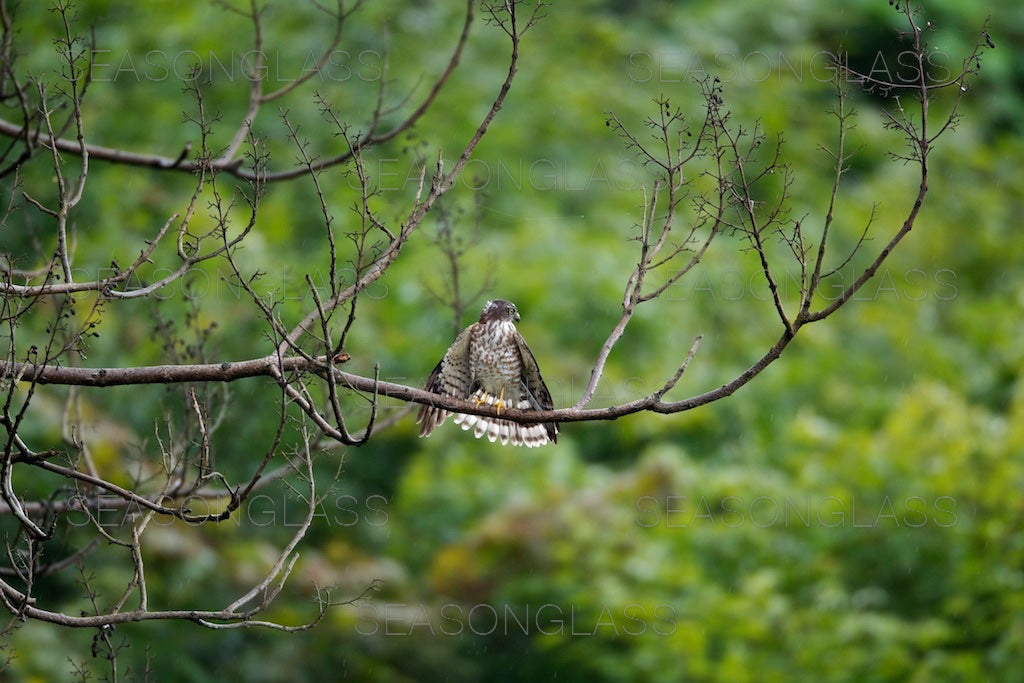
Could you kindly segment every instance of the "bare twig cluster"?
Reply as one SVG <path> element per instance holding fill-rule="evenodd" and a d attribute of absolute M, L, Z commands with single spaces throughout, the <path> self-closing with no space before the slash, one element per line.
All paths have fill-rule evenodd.
<path fill-rule="evenodd" d="M 542 15 L 543 3 L 485 2 L 480 11 L 508 45 L 507 72 L 475 129 L 450 159 L 439 152 L 420 168 L 417 187 L 408 205 L 385 210 L 365 161 L 372 148 L 405 132 L 429 110 L 457 67 L 477 21 L 477 2 L 467 0 L 464 23 L 445 67 L 418 101 L 393 111 L 382 79 L 370 117 L 357 131 L 324 93 L 311 97 L 340 148 L 322 157 L 285 109 L 278 110 L 297 158 L 292 167 L 274 168 L 257 123 L 265 107 L 308 85 L 308 77 L 267 93 L 255 63 L 245 112 L 222 150 L 211 143 L 216 117 L 208 109 L 199 72 L 186 83 L 196 141 L 175 156 L 146 154 L 92 144 L 82 105 L 89 92 L 88 46 L 76 37 L 71 3 L 56 2 L 62 77 L 56 90 L 18 72 L 16 16 L 10 3 L 0 0 L 0 96 L 16 119 L 0 119 L 0 133 L 8 140 L 0 155 L 0 174 L 13 180 L 1 217 L 0 232 L 28 231 L 31 248 L 0 254 L 1 424 L 0 517 L 6 521 L 6 561 L 0 569 L 0 600 L 14 620 L 37 619 L 67 626 L 100 628 L 149 619 L 183 619 L 216 629 L 257 625 L 295 631 L 314 625 L 336 601 L 324 587 L 308 623 L 289 626 L 260 618 L 294 570 L 298 546 L 310 527 L 320 494 L 312 468 L 316 449 L 327 441 L 359 447 L 394 420 L 377 421 L 381 396 L 472 414 L 493 414 L 494 408 L 398 384 L 343 370 L 362 295 L 390 269 L 422 226 L 457 179 L 507 99 L 518 70 L 522 37 Z M 703 116 L 694 124 L 666 98 L 658 98 L 644 134 L 631 130 L 611 113 L 607 123 L 654 174 L 635 233 L 635 264 L 624 286 L 620 317 L 597 352 L 588 384 L 572 407 L 546 411 L 506 411 L 501 417 L 522 422 L 576 422 L 613 419 L 638 412 L 678 413 L 728 397 L 775 361 L 804 326 L 828 317 L 853 297 L 913 227 L 928 190 L 929 155 L 937 139 L 955 124 L 960 99 L 988 41 L 985 33 L 957 77 L 944 85 L 929 83 L 924 31 L 912 11 L 903 9 L 921 80 L 907 84 L 885 83 L 837 69 L 836 141 L 825 150 L 834 163 L 832 190 L 821 226 L 790 217 L 788 200 L 795 175 L 784 161 L 782 142 L 732 121 L 719 81 L 702 81 Z M 759 263 L 779 325 L 779 338 L 746 370 L 718 388 L 686 398 L 667 401 L 699 349 L 699 335 L 656 391 L 621 404 L 590 408 L 609 357 L 640 305 L 650 305 L 695 268 L 724 235 L 736 235 Z M 229 519 L 258 489 L 284 484 L 308 511 L 260 580 L 224 605 L 206 610 L 150 604 L 144 543 L 156 518 L 198 525 Z M 853 253 L 834 254 L 831 225 L 841 205 L 841 184 L 851 153 L 846 143 L 852 116 L 843 83 L 852 80 L 895 93 L 888 124 L 902 135 L 908 149 L 898 157 L 920 170 L 920 184 L 906 214 L 839 297 L 822 298 L 822 287 L 852 262 Z M 103 277 L 79 279 L 76 264 L 75 211 L 88 190 L 91 166 L 101 162 L 191 175 L 193 186 L 182 207 L 151 228 L 132 261 L 111 264 Z M 306 276 L 310 306 L 297 316 L 259 286 L 262 273 L 250 270 L 242 251 L 261 222 L 261 200 L 272 184 L 292 180 L 310 183 L 319 203 L 322 243 L 305 267 L 328 273 L 326 289 Z M 177 321 L 160 318 L 157 292 L 211 261 L 225 265 L 266 337 L 264 351 L 253 358 L 218 358 L 207 353 L 201 311 Z M 117 386 L 173 386 L 177 409 L 154 429 L 154 442 L 134 473 L 112 472 L 98 463 L 83 425 L 81 396 Z M 259 376 L 279 407 L 271 436 L 242 478 L 227 474 L 212 443 L 231 405 L 228 386 Z M 139 299 L 153 301 L 165 353 L 161 365 L 91 368 L 84 353 L 108 309 Z M 80 567 L 100 545 L 119 549 L 132 569 L 122 592 L 113 599 L 94 596 L 83 613 L 60 612 L 35 590 L 43 576 Z M 442 214 L 436 240 L 447 258 L 449 291 L 436 294 L 454 312 L 455 331 L 470 300 L 459 281 L 462 259 L 473 244 L 456 239 L 449 214 Z M 51 442 L 25 428 L 43 385 L 64 387 L 60 439 Z M 356 181 L 355 221 L 336 221 L 321 172 L 343 166 Z M 355 9 L 340 0 L 331 8 L 315 3 L 336 29 L 316 66 L 341 42 Z M 52 196 L 29 192 L 19 181 L 26 168 L 44 163 L 54 179 Z M 957 88 L 955 102 L 936 128 L 929 106 L 936 88 Z M 254 0 L 242 14 L 252 27 L 254 55 L 264 47 L 263 7 Z M 90 535 L 77 530 L 70 551 L 54 552 L 55 539 L 67 536 L 67 515 L 86 515 Z M 778 288 L 778 272 L 795 263 L 801 276 L 799 297 L 789 301 Z M 94 514 L 103 508 L 130 511 L 114 528 Z M 42 495 L 23 483 L 34 475 L 59 482 Z M 143 276 L 157 259 L 174 265 L 148 281 Z M 360 400 L 368 418 L 353 424 L 351 400 Z M 780 177 L 783 183 L 773 196 L 762 188 Z M 868 243 L 862 236 L 852 251 L 863 255 Z M 195 341 L 181 343 L 181 322 Z M 103 648 L 117 647 L 101 629 Z"/>

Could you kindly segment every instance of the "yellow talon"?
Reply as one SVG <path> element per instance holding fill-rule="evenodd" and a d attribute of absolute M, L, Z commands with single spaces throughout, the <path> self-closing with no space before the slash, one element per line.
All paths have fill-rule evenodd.
<path fill-rule="evenodd" d="M 479 408 L 482 404 L 489 404 L 494 405 L 498 414 L 506 407 L 503 399 L 504 395 L 504 387 L 502 387 L 499 396 L 496 401 L 492 403 L 492 397 L 485 391 L 479 396 L 471 397 L 474 402 L 475 406 Z"/>

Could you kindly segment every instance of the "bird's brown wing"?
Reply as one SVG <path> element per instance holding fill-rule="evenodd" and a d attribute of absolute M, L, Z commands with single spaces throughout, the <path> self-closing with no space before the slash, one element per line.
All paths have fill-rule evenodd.
<path fill-rule="evenodd" d="M 540 372 L 538 364 L 532 352 L 521 335 L 516 330 L 515 337 L 515 342 L 518 348 L 521 361 L 521 382 L 527 393 L 527 397 L 532 407 L 536 410 L 553 410 L 553 400 Z M 558 427 L 556 423 L 545 423 L 545 428 L 552 443 L 556 442 Z"/>
<path fill-rule="evenodd" d="M 475 323 L 464 330 L 458 335 L 426 381 L 425 390 L 433 393 L 461 398 L 469 398 L 473 383 L 469 355 L 469 349 L 472 329 L 479 323 Z M 429 405 L 422 405 L 418 414 L 417 421 L 420 425 L 419 436 L 428 436 L 448 417 L 449 411 Z"/>

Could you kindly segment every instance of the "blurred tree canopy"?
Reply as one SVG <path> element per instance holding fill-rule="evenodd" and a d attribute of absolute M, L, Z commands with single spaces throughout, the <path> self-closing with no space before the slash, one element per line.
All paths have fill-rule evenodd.
<path fill-rule="evenodd" d="M 420 441 L 411 415 L 361 448 L 332 447 L 315 460 L 323 497 L 291 578 L 269 616 L 284 623 L 308 620 L 319 585 L 361 601 L 331 609 L 317 628 L 291 635 L 257 629 L 212 631 L 176 621 L 121 625 L 109 637 L 115 651 L 96 649 L 93 632 L 28 622 L 4 635 L 5 674 L 13 680 L 74 680 L 109 670 L 103 657 L 113 653 L 126 680 L 360 680 L 1015 681 L 1024 649 L 1024 245 L 1014 234 L 1024 210 L 1022 104 L 1024 10 L 1008 0 L 989 3 L 923 2 L 936 78 L 958 69 L 989 15 L 993 42 L 956 125 L 932 156 L 931 193 L 913 232 L 843 312 L 805 332 L 770 369 L 729 399 L 677 416 L 641 414 L 614 421 L 563 425 L 558 446 L 526 451 L 476 441 L 451 425 Z M 440 235 L 447 222 L 467 247 L 461 275 L 466 293 L 483 290 L 465 311 L 460 326 L 492 295 L 511 299 L 559 407 L 571 403 L 587 381 L 591 360 L 618 317 L 630 260 L 620 258 L 651 175 L 606 125 L 610 113 L 637 129 L 662 95 L 690 113 L 700 109 L 695 76 L 718 76 L 733 115 L 780 136 L 794 173 L 794 215 L 819 223 L 831 188 L 830 161 L 820 150 L 836 136 L 828 53 L 841 54 L 862 71 L 902 68 L 899 14 L 881 0 L 830 3 L 587 0 L 552 4 L 523 41 L 519 75 L 499 115 L 427 230 Z M 238 66 L 249 58 L 245 19 L 216 2 L 151 3 L 90 0 L 77 3 L 75 26 L 93 32 L 96 49 L 84 111 L 93 143 L 176 156 L 194 139 L 182 80 L 197 62 L 208 80 L 205 106 L 227 123 L 244 116 L 248 86 Z M 747 367 L 778 332 L 763 308 L 769 292 L 749 252 L 712 253 L 656 307 L 639 312 L 610 359 L 597 401 L 607 405 L 655 389 L 699 333 L 704 343 L 679 387 L 688 394 L 713 389 Z M 387 106 L 423 89 L 444 68 L 462 25 L 462 3 L 366 3 L 314 86 L 356 123 L 375 111 L 363 86 L 387 76 Z M 419 386 L 452 338 L 451 312 L 430 294 L 447 286 L 438 247 L 422 238 L 368 292 L 346 347 L 354 372 Z M 300 500 L 285 486 L 268 489 L 220 525 L 196 529 L 181 521 L 156 525 L 149 599 L 202 600 L 199 591 L 232 594 L 267 568 L 269 550 L 300 520 Z M 419 173 L 409 160 L 460 146 L 504 76 L 505 50 L 495 26 L 478 26 L 439 101 L 414 128 L 366 153 L 382 213 L 414 195 Z M 193 179 L 96 161 L 74 248 L 99 263 L 135 258 L 131 249 L 180 204 Z M 320 257 L 322 219 L 314 186 L 303 177 L 273 186 L 263 199 L 260 225 L 239 257 L 254 270 L 295 263 L 260 285 L 277 294 L 286 312 L 310 306 L 302 277 Z M 850 90 L 857 114 L 845 194 L 836 218 L 837 239 L 852 248 L 872 210 L 883 227 L 903 218 L 893 210 L 916 191 L 913 169 L 888 157 L 899 137 L 883 127 L 881 96 Z M 268 334 L 226 274 L 213 267 L 193 272 L 165 302 L 210 362 L 254 355 Z M 111 390 L 102 403 L 82 399 L 97 463 L 133 471 L 152 451 L 163 386 Z M 332 30 L 311 2 L 266 5 L 267 77 L 272 87 L 285 87 L 311 67 L 311 46 L 329 43 Z M 141 301 L 109 310 L 89 353 L 89 365 L 158 363 L 166 320 Z M 226 473 L 255 459 L 276 428 L 275 400 L 256 383 L 230 385 L 233 406 L 218 437 Z M 58 23 L 42 2 L 17 7 L 22 68 L 52 78 Z M 308 90 L 297 89 L 280 107 L 316 149 L 339 150 Z M 297 152 L 282 118 L 264 112 L 257 124 L 274 165 L 292 166 Z M 332 214 L 344 226 L 359 187 L 341 166 L 320 176 Z M 61 394 L 39 387 L 52 419 L 27 425 L 41 435 L 60 433 Z M 48 594 L 78 605 L 83 583 L 63 577 L 44 586 Z M 89 578 L 100 595 L 125 582 L 123 566 Z M 0 253 L 31 242 L 32 234 L 5 227 L 0 234 Z M 234 124 L 212 126 L 211 147 L 227 146 Z M 400 402 L 383 400 L 386 415 L 401 410 Z"/>

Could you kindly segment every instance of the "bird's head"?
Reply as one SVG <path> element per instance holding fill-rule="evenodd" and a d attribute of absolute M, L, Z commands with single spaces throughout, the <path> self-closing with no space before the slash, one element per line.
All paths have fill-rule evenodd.
<path fill-rule="evenodd" d="M 515 305 L 507 300 L 500 299 L 496 299 L 487 302 L 482 310 L 480 318 L 480 323 L 512 321 L 519 321 L 520 316 Z"/>

